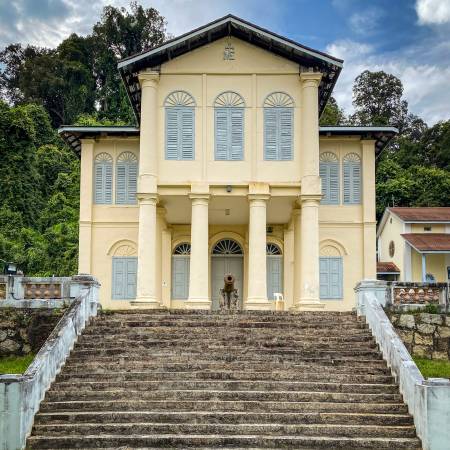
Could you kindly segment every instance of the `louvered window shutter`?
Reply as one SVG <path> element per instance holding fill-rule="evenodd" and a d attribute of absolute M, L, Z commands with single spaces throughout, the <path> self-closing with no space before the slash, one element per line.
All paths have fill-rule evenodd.
<path fill-rule="evenodd" d="M 360 162 L 352 161 L 344 161 L 344 203 L 349 204 L 357 204 L 361 202 L 361 166 Z"/>
<path fill-rule="evenodd" d="M 320 277 L 320 298 L 325 299 L 341 299 L 343 295 L 343 266 L 341 257 L 320 257 L 319 263 Z"/>
<path fill-rule="evenodd" d="M 322 189 L 322 193 L 323 197 L 321 202 L 324 204 L 328 204 L 329 202 L 330 195 L 329 188 L 330 184 L 329 175 L 328 164 L 325 162 L 320 162 L 319 167 L 319 174 L 321 178 Z"/>
<path fill-rule="evenodd" d="M 230 121 L 231 125 L 231 146 L 228 160 L 229 159 L 234 160 L 242 160 L 243 158 L 244 127 L 243 120 L 244 114 L 244 108 L 229 108 Z"/>
<path fill-rule="evenodd" d="M 117 170 L 116 177 L 116 204 L 127 204 L 127 175 L 126 164 L 118 161 L 117 166 L 116 172 Z"/>
<path fill-rule="evenodd" d="M 124 258 L 113 258 L 113 266 L 112 295 L 112 299 L 123 299 L 125 296 L 125 278 L 126 271 L 125 262 Z"/>
<path fill-rule="evenodd" d="M 185 160 L 194 160 L 194 110 L 191 108 L 184 107 L 180 108 L 181 128 L 181 134 L 180 138 L 181 146 L 181 155 L 180 159 Z"/>
<path fill-rule="evenodd" d="M 137 258 L 133 258 L 129 257 L 130 258 L 123 258 L 126 259 L 126 275 L 125 298 L 130 299 L 134 299 L 136 296 L 137 274 Z"/>
<path fill-rule="evenodd" d="M 167 107 L 166 110 L 166 160 L 177 160 L 179 156 L 179 131 L 180 127 L 179 122 L 179 108 Z"/>
<path fill-rule="evenodd" d="M 135 163 L 129 163 L 126 168 L 127 170 L 127 204 L 135 204 L 136 202 L 137 181 L 138 169 L 138 165 Z"/>
<path fill-rule="evenodd" d="M 110 204 L 112 201 L 112 164 L 108 163 L 96 163 L 94 171 L 95 172 L 94 189 L 94 202 L 97 204 Z"/>
<path fill-rule="evenodd" d="M 278 117 L 276 112 L 276 108 L 269 107 L 271 108 L 264 108 L 264 137 L 265 141 L 264 148 L 264 160 L 276 160 L 278 157 L 278 141 L 277 137 L 278 133 Z"/>
<path fill-rule="evenodd" d="M 279 117 L 279 160 L 292 160 L 292 144 L 293 138 L 292 134 L 293 124 L 293 112 L 292 108 L 277 108 Z"/>
<path fill-rule="evenodd" d="M 330 162 L 328 167 L 329 175 L 329 200 L 330 204 L 339 204 L 339 162 Z"/>
<path fill-rule="evenodd" d="M 230 142 L 229 129 L 229 121 L 228 108 L 215 108 L 215 160 L 228 160 L 228 150 Z"/>

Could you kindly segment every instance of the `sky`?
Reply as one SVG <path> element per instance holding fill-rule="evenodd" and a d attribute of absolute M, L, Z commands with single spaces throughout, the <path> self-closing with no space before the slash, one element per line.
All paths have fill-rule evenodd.
<path fill-rule="evenodd" d="M 344 67 L 333 94 L 346 113 L 352 113 L 352 87 L 355 77 L 364 70 L 383 70 L 399 77 L 403 81 L 405 95 L 411 112 L 420 116 L 431 125 L 440 120 L 450 119 L 450 0 L 141 0 L 142 6 L 154 6 L 167 19 L 167 30 L 171 35 L 176 36 L 230 13 L 308 46 L 344 59 Z M 84 35 L 90 33 L 93 24 L 99 20 L 104 5 L 128 6 L 129 0 L 0 0 L 0 48 L 12 42 L 54 47 L 72 33 Z"/>

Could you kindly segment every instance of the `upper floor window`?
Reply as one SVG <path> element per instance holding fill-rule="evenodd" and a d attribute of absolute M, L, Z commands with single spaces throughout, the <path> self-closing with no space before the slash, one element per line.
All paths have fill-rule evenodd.
<path fill-rule="evenodd" d="M 194 114 L 195 102 L 192 96 L 186 92 L 182 91 L 174 91 L 166 99 L 164 104 L 166 117 L 166 160 L 195 160 L 194 139 L 195 132 L 194 125 Z"/>
<path fill-rule="evenodd" d="M 137 157 L 131 152 L 124 152 L 119 155 L 116 166 L 116 204 L 132 204 L 136 203 L 137 178 L 138 172 L 138 164 Z"/>
<path fill-rule="evenodd" d="M 319 169 L 322 186 L 322 195 L 323 193 L 322 202 L 324 204 L 339 204 L 339 161 L 336 155 L 331 152 L 325 152 L 320 154 Z"/>
<path fill-rule="evenodd" d="M 294 103 L 292 98 L 288 95 L 282 92 L 274 92 L 267 97 L 264 102 L 264 160 L 292 160 L 293 154 L 293 111 Z"/>
<path fill-rule="evenodd" d="M 112 184 L 113 158 L 107 153 L 104 152 L 97 155 L 94 162 L 94 202 L 97 204 L 112 204 Z"/>
<path fill-rule="evenodd" d="M 349 153 L 344 157 L 343 166 L 343 181 L 344 187 L 343 194 L 344 204 L 357 204 L 361 203 L 361 160 L 359 156 L 355 153 Z"/>
<path fill-rule="evenodd" d="M 243 160 L 244 134 L 244 112 L 245 104 L 243 98 L 237 93 L 228 91 L 221 94 L 217 97 L 214 103 L 215 117 L 215 160 Z"/>

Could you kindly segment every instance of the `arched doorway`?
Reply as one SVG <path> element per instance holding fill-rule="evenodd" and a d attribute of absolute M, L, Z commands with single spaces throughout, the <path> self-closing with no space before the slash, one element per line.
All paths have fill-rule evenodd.
<path fill-rule="evenodd" d="M 270 300 L 274 300 L 275 296 L 275 293 L 283 293 L 283 258 L 281 248 L 276 244 L 268 242 L 266 246 L 267 262 L 266 271 L 267 269 L 267 298 Z"/>
<path fill-rule="evenodd" d="M 211 289 L 212 309 L 215 310 L 219 309 L 220 301 L 220 290 L 223 286 L 223 280 L 225 275 L 230 273 L 235 277 L 236 281 L 235 286 L 238 290 L 240 308 L 242 308 L 243 302 L 243 250 L 239 243 L 232 239 L 222 239 L 215 244 L 212 249 L 211 262 Z"/>

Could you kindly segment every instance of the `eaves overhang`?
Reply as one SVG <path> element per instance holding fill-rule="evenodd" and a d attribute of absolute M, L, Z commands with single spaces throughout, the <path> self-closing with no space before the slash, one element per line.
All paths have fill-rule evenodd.
<path fill-rule="evenodd" d="M 139 124 L 140 113 L 141 91 L 138 75 L 140 71 L 150 68 L 157 70 L 163 63 L 227 36 L 232 36 L 299 64 L 299 72 L 311 70 L 321 72 L 322 76 L 319 88 L 319 117 L 322 112 L 334 87 L 343 65 L 343 60 L 334 57 L 308 47 L 237 17 L 232 15 L 228 15 L 223 17 L 141 53 L 122 59 L 117 65 L 123 80 L 135 114 Z"/>

